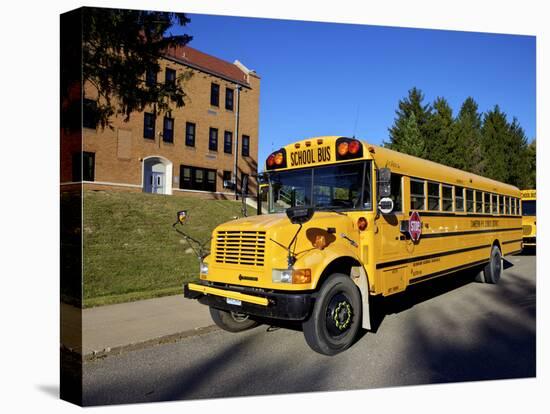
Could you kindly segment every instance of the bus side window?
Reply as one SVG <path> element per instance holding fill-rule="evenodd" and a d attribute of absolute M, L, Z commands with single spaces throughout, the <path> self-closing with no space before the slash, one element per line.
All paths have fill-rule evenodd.
<path fill-rule="evenodd" d="M 467 212 L 472 212 L 474 211 L 474 207 L 473 190 L 467 189 L 466 190 L 466 202 Z"/>
<path fill-rule="evenodd" d="M 403 212 L 402 201 L 402 175 L 398 174 L 392 173 L 391 178 L 391 192 L 390 197 L 394 203 L 394 208 L 393 212 Z"/>
<path fill-rule="evenodd" d="M 482 192 L 480 191 L 475 191 L 475 212 L 477 213 L 481 213 L 482 211 Z"/>
<path fill-rule="evenodd" d="M 509 211 L 508 210 L 508 205 L 509 201 L 508 197 L 504 196 L 501 198 L 503 199 L 503 203 L 502 214 L 506 215 L 504 216 L 508 215 Z"/>
<path fill-rule="evenodd" d="M 438 183 L 428 182 L 428 210 L 436 211 L 440 210 L 440 186 Z"/>
<path fill-rule="evenodd" d="M 411 210 L 425 210 L 425 190 L 424 181 L 412 179 L 410 181 L 410 190 L 411 206 Z"/>
<path fill-rule="evenodd" d="M 464 210 L 464 188 L 462 187 L 457 187 L 459 186 L 455 187 L 455 211 L 458 211 L 463 212 Z"/>
<path fill-rule="evenodd" d="M 490 214 L 491 212 L 490 194 L 488 193 L 483 193 L 484 201 L 484 213 L 486 214 Z"/>
<path fill-rule="evenodd" d="M 444 185 L 442 185 L 442 201 L 443 211 L 452 212 L 453 210 L 452 190 L 452 186 Z"/>
<path fill-rule="evenodd" d="M 500 195 L 496 195 L 496 214 L 500 214 L 502 201 L 502 197 Z"/>

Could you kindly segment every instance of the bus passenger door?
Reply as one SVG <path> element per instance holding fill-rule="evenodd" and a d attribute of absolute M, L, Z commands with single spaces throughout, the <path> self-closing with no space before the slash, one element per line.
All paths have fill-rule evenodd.
<path fill-rule="evenodd" d="M 402 259 L 407 256 L 407 238 L 400 231 L 400 222 L 405 219 L 403 200 L 404 179 L 402 175 L 391 172 L 391 192 L 390 197 L 393 201 L 394 207 L 392 212 L 388 214 L 381 213 L 377 221 L 377 235 L 376 233 L 378 255 L 377 260 L 378 263 L 384 263 Z M 390 266 L 389 269 L 380 269 L 382 272 L 382 288 L 385 294 L 394 293 L 405 289 L 406 283 L 405 267 L 401 269 Z"/>

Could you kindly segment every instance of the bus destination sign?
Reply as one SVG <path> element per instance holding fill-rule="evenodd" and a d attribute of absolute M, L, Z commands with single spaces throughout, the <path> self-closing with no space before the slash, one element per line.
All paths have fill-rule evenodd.
<path fill-rule="evenodd" d="M 295 167 L 313 164 L 318 163 L 331 161 L 331 150 L 330 146 L 323 146 L 325 147 L 311 148 L 301 149 L 297 151 L 290 153 L 290 166 Z"/>

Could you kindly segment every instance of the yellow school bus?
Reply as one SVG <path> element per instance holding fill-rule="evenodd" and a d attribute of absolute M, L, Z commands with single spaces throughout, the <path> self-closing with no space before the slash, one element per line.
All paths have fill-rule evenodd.
<path fill-rule="evenodd" d="M 236 332 L 273 320 L 301 321 L 306 341 L 314 351 L 332 356 L 351 346 L 360 327 L 371 329 L 369 302 L 373 296 L 388 296 L 404 291 L 407 287 L 464 269 L 480 270 L 479 281 L 496 284 L 503 273 L 502 257 L 521 251 L 522 235 L 519 188 L 394 151 L 353 138 L 334 136 L 323 136 L 292 143 L 270 154 L 266 161 L 267 214 L 238 219 L 220 225 L 212 232 L 211 253 L 201 262 L 200 281 L 184 285 L 184 295 L 210 307 L 211 316 L 217 325 L 226 330 Z"/>
<path fill-rule="evenodd" d="M 526 247 L 536 247 L 536 190 L 522 190 L 521 193 L 522 215 L 523 241 L 523 245 Z"/>

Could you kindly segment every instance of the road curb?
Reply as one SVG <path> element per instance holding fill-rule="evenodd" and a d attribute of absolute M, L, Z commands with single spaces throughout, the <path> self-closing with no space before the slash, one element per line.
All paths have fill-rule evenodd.
<path fill-rule="evenodd" d="M 106 348 L 99 351 L 95 350 L 83 355 L 82 358 L 83 362 L 90 362 L 98 359 L 102 359 L 108 356 L 117 355 L 158 345 L 175 342 L 185 338 L 209 333 L 220 329 L 215 325 L 208 326 L 161 336 L 156 338 L 120 346 Z M 78 352 L 70 349 L 68 351 L 79 354 Z"/>

